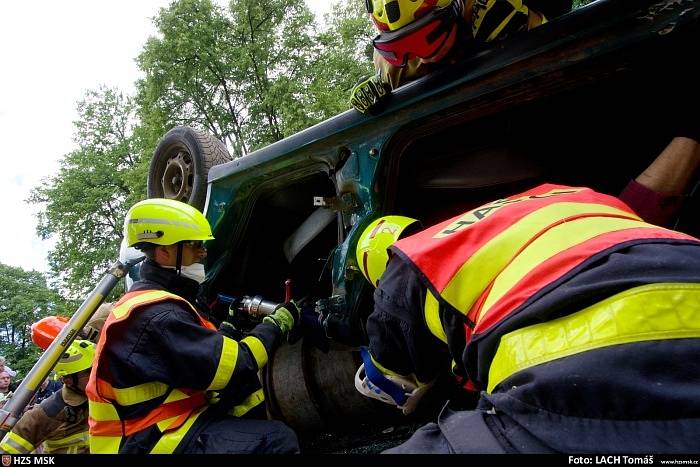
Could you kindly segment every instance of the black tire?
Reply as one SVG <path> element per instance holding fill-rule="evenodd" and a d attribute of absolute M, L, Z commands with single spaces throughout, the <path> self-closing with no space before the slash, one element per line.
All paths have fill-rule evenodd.
<path fill-rule="evenodd" d="M 168 131 L 158 144 L 150 164 L 147 183 L 147 193 L 149 198 L 162 198 L 175 199 L 189 204 L 201 210 L 205 207 L 208 173 L 212 166 L 230 161 L 231 157 L 223 143 L 205 131 L 183 126 L 179 126 Z"/>

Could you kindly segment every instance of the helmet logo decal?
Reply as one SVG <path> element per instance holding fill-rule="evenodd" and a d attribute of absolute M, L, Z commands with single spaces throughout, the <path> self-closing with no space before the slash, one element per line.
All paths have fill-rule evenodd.
<path fill-rule="evenodd" d="M 172 225 L 184 227 L 193 229 L 197 229 L 199 227 L 194 224 L 181 221 L 163 219 L 145 218 L 135 218 L 133 219 L 129 219 L 129 224 L 138 224 L 143 223 L 161 225 Z"/>
<path fill-rule="evenodd" d="M 79 354 L 70 355 L 69 353 L 64 353 L 60 358 L 60 362 L 65 363 L 67 363 L 74 362 L 79 360 L 83 357 Z"/>
<path fill-rule="evenodd" d="M 154 239 L 162 237 L 165 233 L 162 231 L 153 232 L 149 230 L 145 231 L 136 235 L 137 239 L 142 240 L 150 239 Z"/>
<path fill-rule="evenodd" d="M 385 221 L 382 219 L 372 231 L 368 237 L 370 239 L 374 238 L 377 234 L 382 233 L 390 234 L 391 235 L 395 235 L 399 229 L 399 226 L 395 225 L 396 224 L 385 225 Z"/>

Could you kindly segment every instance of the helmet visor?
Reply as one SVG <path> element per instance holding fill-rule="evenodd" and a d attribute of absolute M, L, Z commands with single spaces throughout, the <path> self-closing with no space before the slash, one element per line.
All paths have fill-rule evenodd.
<path fill-rule="evenodd" d="M 452 6 L 434 10 L 410 24 L 394 31 L 380 33 L 373 41 L 373 46 L 389 64 L 399 67 L 405 66 L 410 57 L 417 57 L 426 59 L 435 55 L 446 42 L 451 32 L 456 26 L 456 20 L 460 13 L 459 2 L 453 2 Z"/>

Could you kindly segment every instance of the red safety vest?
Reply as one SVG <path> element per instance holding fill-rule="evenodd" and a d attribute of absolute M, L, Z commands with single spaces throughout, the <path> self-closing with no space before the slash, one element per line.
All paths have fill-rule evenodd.
<path fill-rule="evenodd" d="M 396 243 L 392 248 L 412 262 L 422 273 L 434 298 L 447 304 L 466 316 L 465 332 L 467 347 L 474 337 L 508 319 L 515 310 L 536 293 L 551 284 L 594 255 L 616 245 L 633 240 L 662 238 L 666 239 L 697 240 L 690 236 L 644 223 L 631 209 L 618 199 L 589 189 L 546 184 L 520 194 L 490 203 L 434 226 Z M 431 326 L 429 303 L 426 299 L 426 320 L 434 333 L 435 325 Z"/>
<path fill-rule="evenodd" d="M 165 291 L 157 290 L 144 290 L 126 293 L 114 307 L 110 313 L 102 330 L 96 350 L 95 360 L 86 392 L 89 403 L 89 420 L 90 444 L 92 453 L 117 453 L 122 439 L 157 424 L 161 432 L 168 432 L 183 426 L 193 416 L 199 415 L 199 409 L 207 405 L 206 391 L 183 388 L 170 389 L 164 383 L 156 382 L 142 384 L 131 388 L 115 388 L 106 380 L 98 376 L 105 373 L 99 370 L 110 364 L 102 358 L 102 351 L 106 342 L 110 339 L 110 329 L 112 324 L 126 320 L 145 306 L 168 300 L 180 302 L 191 309 L 201 325 L 212 330 L 216 329 L 214 325 L 200 315 L 185 299 Z M 161 397 L 167 393 L 167 397 L 162 404 L 139 418 L 123 420 L 119 417 L 115 405 L 130 405 Z"/>

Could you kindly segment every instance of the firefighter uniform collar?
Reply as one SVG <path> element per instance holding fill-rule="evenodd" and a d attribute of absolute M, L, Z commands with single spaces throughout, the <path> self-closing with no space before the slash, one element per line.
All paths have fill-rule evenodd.
<path fill-rule="evenodd" d="M 195 281 L 184 277 L 178 276 L 174 270 L 164 268 L 160 266 L 154 261 L 147 259 L 143 264 L 140 271 L 141 277 L 141 281 L 133 286 L 135 287 L 131 290 L 139 290 L 145 288 L 153 289 L 156 284 L 156 288 L 166 290 L 179 296 L 185 299 L 191 303 L 194 303 L 199 289 L 199 284 Z"/>
<path fill-rule="evenodd" d="M 64 384 L 61 390 L 61 394 L 63 399 L 66 404 L 72 407 L 77 407 L 83 404 L 87 401 L 86 395 L 75 391 Z"/>

